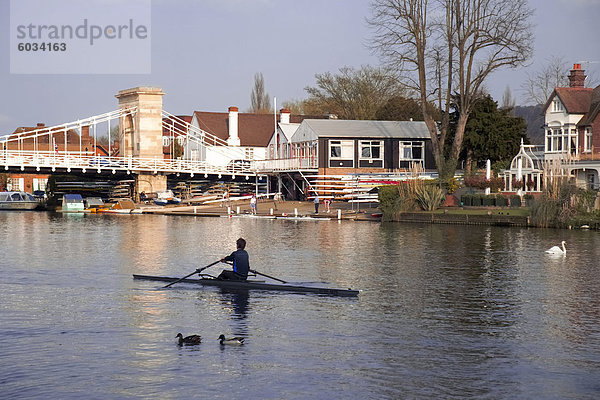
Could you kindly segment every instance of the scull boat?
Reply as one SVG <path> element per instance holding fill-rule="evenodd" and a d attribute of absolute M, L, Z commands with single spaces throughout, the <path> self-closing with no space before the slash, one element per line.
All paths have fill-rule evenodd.
<path fill-rule="evenodd" d="M 345 296 L 349 297 L 358 296 L 359 290 L 304 286 L 285 284 L 266 283 L 265 281 L 248 280 L 244 281 L 219 280 L 214 278 L 187 278 L 180 281 L 186 283 L 199 284 L 205 286 L 213 286 L 228 289 L 245 289 L 260 290 L 283 291 L 302 293 L 313 293 L 332 296 Z M 175 282 L 180 279 L 173 277 L 153 276 L 133 274 L 133 279 L 148 280 L 164 282 Z"/>

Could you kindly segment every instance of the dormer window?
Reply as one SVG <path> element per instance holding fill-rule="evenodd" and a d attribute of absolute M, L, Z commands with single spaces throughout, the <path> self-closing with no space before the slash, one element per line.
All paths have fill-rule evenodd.
<path fill-rule="evenodd" d="M 560 112 L 564 111 L 564 107 L 563 107 L 562 103 L 558 97 L 555 97 L 553 101 L 552 102 L 552 112 Z"/>

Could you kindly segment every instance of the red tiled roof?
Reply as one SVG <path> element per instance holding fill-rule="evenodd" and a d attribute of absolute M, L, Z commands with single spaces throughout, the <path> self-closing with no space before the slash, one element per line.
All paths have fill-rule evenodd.
<path fill-rule="evenodd" d="M 264 114 L 238 113 L 238 135 L 242 146 L 257 147 L 267 147 L 275 128 L 274 119 L 273 114 Z M 194 114 L 199 124 L 200 128 L 224 140 L 229 137 L 228 126 L 229 113 L 209 112 L 195 111 Z M 299 123 L 308 118 L 328 118 L 325 116 L 318 116 L 290 115 L 290 123 Z M 277 116 L 277 122 L 281 121 L 279 113 Z"/>
<path fill-rule="evenodd" d="M 48 129 L 45 125 L 41 124 L 35 127 L 19 127 L 10 135 L 8 139 L 15 139 L 22 135 L 26 137 L 25 141 L 29 141 L 33 142 L 34 140 L 32 136 L 26 135 L 30 132 L 39 130 L 39 135 L 36 139 L 37 143 L 48 143 L 50 136 L 45 134 L 52 132 L 52 136 L 55 142 L 59 144 L 64 142 L 64 130 L 59 128 Z M 75 141 L 79 143 L 79 135 L 74 129 L 69 129 L 67 132 L 67 141 L 70 143 Z M 83 141 L 85 138 L 81 137 Z"/>
<path fill-rule="evenodd" d="M 578 126 L 585 126 L 592 125 L 596 119 L 600 112 L 600 85 L 593 89 L 591 98 L 591 102 L 589 110 L 583 118 L 579 121 Z"/>
<path fill-rule="evenodd" d="M 238 113 L 238 135 L 242 146 L 257 147 L 266 147 L 274 130 L 274 118 L 272 114 L 260 114 Z M 229 137 L 228 126 L 229 113 L 207 112 L 196 111 L 194 114 L 198 122 L 200 128 L 224 140 Z"/>
<path fill-rule="evenodd" d="M 589 88 L 556 87 L 554 92 L 560 99 L 568 113 L 573 114 L 584 114 L 589 111 L 591 103 L 592 93 L 593 89 Z M 543 110 L 546 110 L 555 96 L 551 95 Z"/>
<path fill-rule="evenodd" d="M 180 115 L 182 116 L 176 116 L 175 118 L 171 117 L 167 117 L 163 118 L 163 136 L 171 136 L 171 131 L 168 126 L 174 126 L 174 136 L 184 135 L 187 131 L 187 127 L 176 119 L 180 119 L 190 124 L 192 120 L 192 116 Z"/>

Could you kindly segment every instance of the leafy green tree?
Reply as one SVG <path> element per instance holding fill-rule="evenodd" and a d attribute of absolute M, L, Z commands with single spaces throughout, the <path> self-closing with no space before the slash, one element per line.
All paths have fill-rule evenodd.
<path fill-rule="evenodd" d="M 519 151 L 521 139 L 528 143 L 527 136 L 527 124 L 523 118 L 510 116 L 511 108 L 505 108 L 499 109 L 497 102 L 488 94 L 474 104 L 472 111 L 466 124 L 461 157 L 468 165 L 472 162 L 482 166 L 488 158 L 492 163 L 509 162 Z M 451 127 L 453 132 L 458 120 L 459 109 L 451 115 Z"/>

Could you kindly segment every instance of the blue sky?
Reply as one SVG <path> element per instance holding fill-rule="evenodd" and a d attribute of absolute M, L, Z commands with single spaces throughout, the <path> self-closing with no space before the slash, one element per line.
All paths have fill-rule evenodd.
<path fill-rule="evenodd" d="M 0 102 L 0 135 L 11 133 L 18 126 L 31 126 L 38 122 L 55 125 L 117 109 L 117 101 L 113 96 L 121 89 L 144 85 L 162 87 L 165 92 L 164 108 L 174 114 L 190 114 L 195 110 L 224 112 L 232 104 L 245 111 L 249 106 L 254 73 L 262 71 L 268 93 L 277 97 L 279 105 L 284 100 L 306 98 L 304 86 L 314 85 L 314 74 L 330 71 L 334 72 L 343 66 L 378 65 L 380 60 L 366 48 L 370 33 L 365 21 L 369 14 L 369 2 L 365 0 L 189 0 L 152 0 L 152 52 L 151 73 L 142 75 L 22 75 L 10 73 L 9 46 L 9 0 L 0 0 L 0 23 L 3 28 L 0 43 L 0 86 L 4 90 Z M 526 72 L 538 68 L 553 54 L 571 63 L 586 61 L 582 66 L 600 81 L 600 0 L 529 0 L 535 11 L 535 54 L 530 67 L 504 71 L 494 74 L 486 84 L 494 99 L 500 100 L 506 85 L 519 98 L 519 87 L 526 77 Z M 105 0 L 114 7 L 127 7 L 127 1 Z"/>

